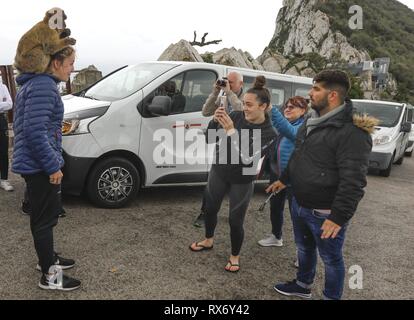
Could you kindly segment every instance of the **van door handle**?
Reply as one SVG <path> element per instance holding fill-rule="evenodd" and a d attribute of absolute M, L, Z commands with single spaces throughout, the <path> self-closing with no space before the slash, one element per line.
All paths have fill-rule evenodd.
<path fill-rule="evenodd" d="M 176 128 L 180 128 L 184 127 L 186 129 L 201 127 L 202 127 L 202 123 L 198 124 L 185 123 L 184 125 L 173 125 L 173 128 L 176 129 Z"/>

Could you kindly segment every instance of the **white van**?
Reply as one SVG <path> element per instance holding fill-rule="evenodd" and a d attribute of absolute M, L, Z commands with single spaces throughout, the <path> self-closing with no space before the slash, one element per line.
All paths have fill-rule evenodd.
<path fill-rule="evenodd" d="M 244 75 L 245 90 L 251 87 L 256 75 L 264 75 L 267 79 L 267 84 L 272 96 L 272 104 L 280 106 L 290 97 L 296 95 L 307 96 L 312 84 L 312 79 L 308 78 L 237 68 L 214 64 L 182 62 L 148 62 L 121 68 L 80 93 L 63 97 L 65 108 L 63 146 L 65 162 L 63 188 L 64 193 L 78 195 L 85 192 L 94 204 L 102 207 L 115 208 L 123 206 L 135 197 L 140 187 L 205 184 L 211 164 L 206 158 L 211 158 L 214 152 L 196 153 L 193 158 L 194 162 L 188 162 L 188 150 L 199 137 L 203 141 L 204 132 L 211 118 L 202 117 L 201 110 L 217 79 L 224 77 L 231 71 L 237 71 Z M 174 163 L 159 163 L 154 160 L 154 153 L 162 149 L 165 157 L 174 158 Z M 193 141 L 183 141 L 182 136 L 193 135 Z M 170 139 L 161 139 L 166 130 L 170 135 Z"/>
<path fill-rule="evenodd" d="M 380 123 L 373 135 L 373 147 L 369 161 L 369 167 L 372 169 L 378 169 L 380 176 L 389 177 L 394 163 L 399 165 L 403 163 L 404 155 L 408 145 L 408 140 L 411 129 L 411 124 L 408 120 L 408 105 L 403 103 L 398 103 L 381 101 L 363 100 L 352 100 L 354 107 L 358 112 L 368 114 L 380 120 Z"/>

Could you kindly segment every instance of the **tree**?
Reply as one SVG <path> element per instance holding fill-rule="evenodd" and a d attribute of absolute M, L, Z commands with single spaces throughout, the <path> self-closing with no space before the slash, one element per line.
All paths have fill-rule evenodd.
<path fill-rule="evenodd" d="M 189 43 L 193 46 L 201 46 L 199 47 L 206 46 L 212 44 L 218 44 L 223 41 L 221 40 L 215 40 L 207 42 L 205 42 L 205 39 L 208 34 L 209 33 L 204 33 L 203 37 L 201 42 L 196 41 L 196 36 L 197 38 L 196 31 L 194 31 L 194 40 L 191 42 Z"/>

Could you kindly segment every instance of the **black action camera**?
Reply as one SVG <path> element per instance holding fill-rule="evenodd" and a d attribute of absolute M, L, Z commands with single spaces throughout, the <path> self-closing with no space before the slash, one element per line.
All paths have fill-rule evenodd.
<path fill-rule="evenodd" d="M 226 87 L 227 85 L 227 79 L 228 78 L 224 77 L 221 79 L 217 80 L 216 84 L 220 87 Z"/>

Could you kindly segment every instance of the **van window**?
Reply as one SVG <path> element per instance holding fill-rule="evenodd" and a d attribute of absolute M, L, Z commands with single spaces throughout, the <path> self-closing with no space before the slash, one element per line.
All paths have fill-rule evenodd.
<path fill-rule="evenodd" d="M 212 91 L 218 76 L 214 71 L 206 70 L 196 70 L 184 72 L 165 82 L 145 98 L 144 103 L 145 107 L 150 104 L 154 96 L 169 96 L 171 99 L 171 114 L 175 114 L 195 112 L 201 111 L 204 104 Z"/>
<path fill-rule="evenodd" d="M 400 118 L 403 107 L 402 105 L 389 105 L 373 103 L 357 102 L 353 101 L 353 105 L 357 112 L 363 114 L 367 114 L 376 118 L 380 121 L 379 126 L 384 127 L 394 127 L 397 125 Z"/>
<path fill-rule="evenodd" d="M 273 105 L 282 106 L 289 97 L 291 93 L 291 85 L 290 83 L 266 78 L 266 86 L 269 90 L 271 97 L 271 104 Z M 254 85 L 255 77 L 248 76 L 244 76 L 244 85 L 243 89 L 245 93 Z"/>
<path fill-rule="evenodd" d="M 409 107 L 408 112 L 408 114 L 407 121 L 411 123 L 414 123 L 414 119 L 413 116 L 414 112 L 412 111 L 414 111 L 412 107 Z"/>
<path fill-rule="evenodd" d="M 214 85 L 218 77 L 216 73 L 212 71 L 206 70 L 195 70 L 186 72 L 184 82 L 182 93 L 186 100 L 186 104 L 182 113 L 197 112 L 201 111 L 203 106 L 207 99 L 210 94 L 212 93 Z"/>
<path fill-rule="evenodd" d="M 112 101 L 123 99 L 131 95 L 141 89 L 160 75 L 175 67 L 175 65 L 163 63 L 144 63 L 127 67 L 120 70 L 109 76 L 90 88 L 85 94 L 84 96 L 99 100 Z"/>
<path fill-rule="evenodd" d="M 303 85 L 294 85 L 294 95 L 292 96 L 300 96 L 305 98 L 309 98 L 309 93 L 312 87 L 311 86 L 310 84 L 309 86 Z"/>

